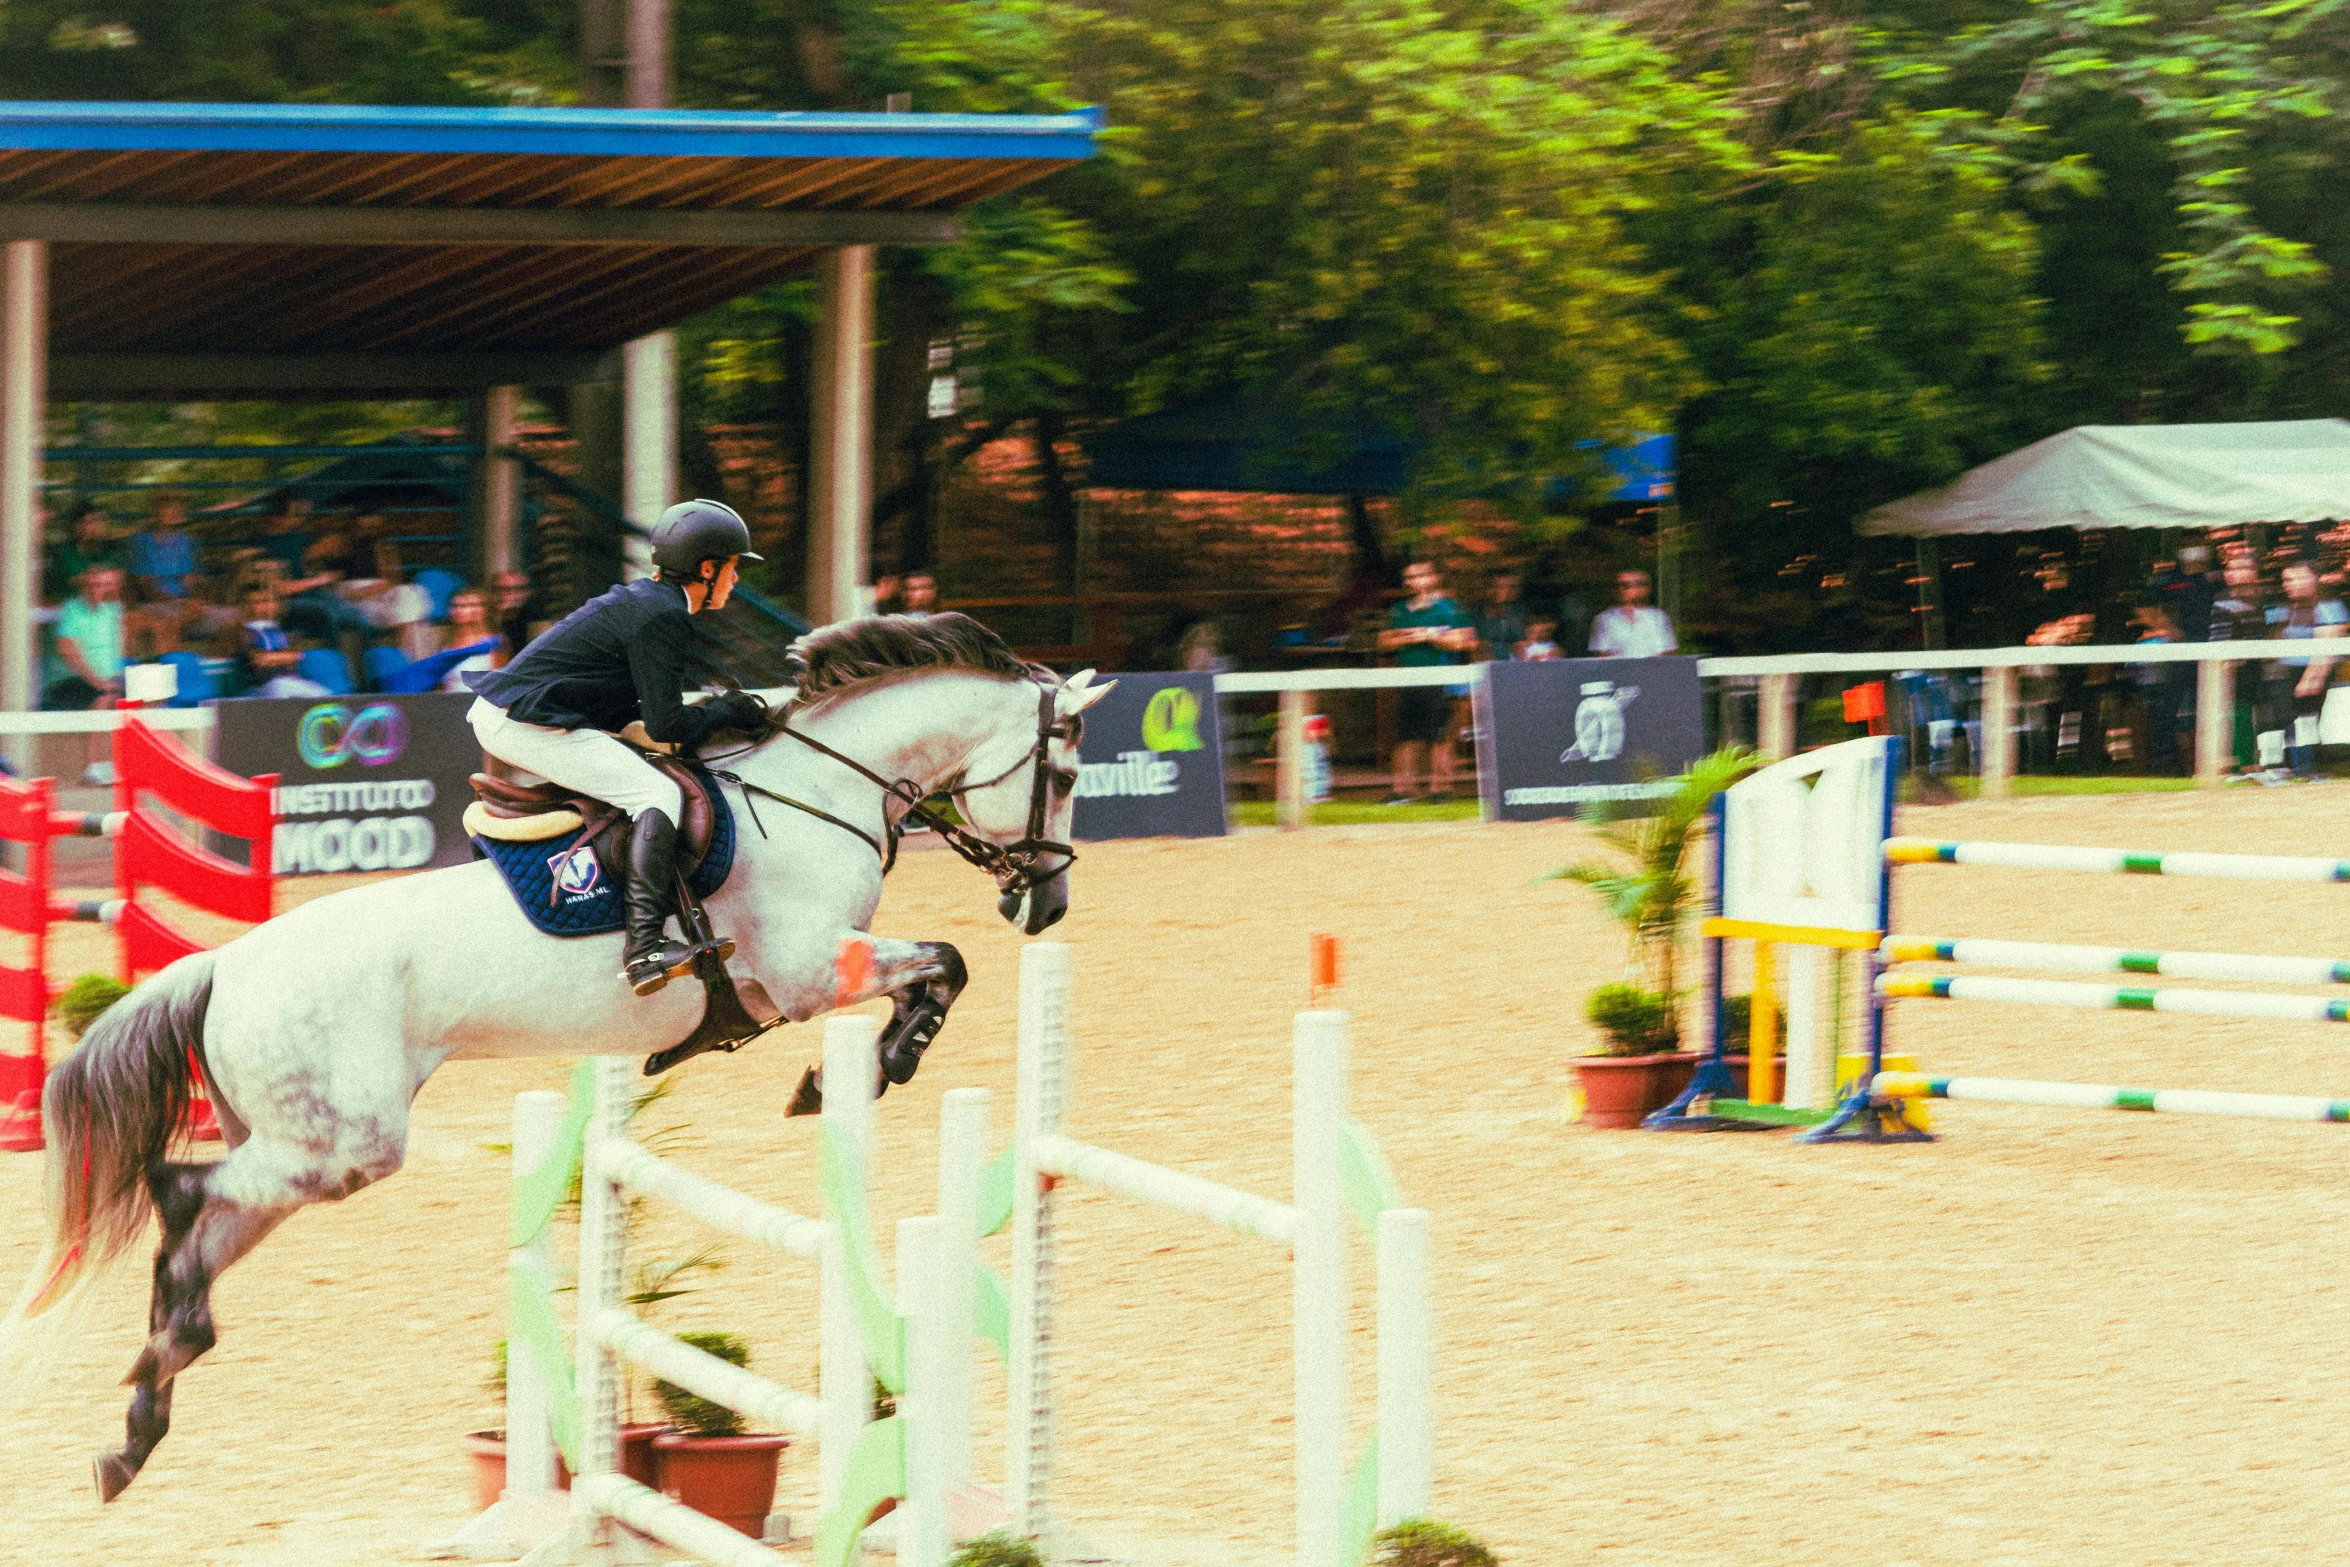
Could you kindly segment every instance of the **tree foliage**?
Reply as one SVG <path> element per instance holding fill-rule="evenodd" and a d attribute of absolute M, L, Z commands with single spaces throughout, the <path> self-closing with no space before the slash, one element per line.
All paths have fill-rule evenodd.
<path fill-rule="evenodd" d="M 868 110 L 903 92 L 923 111 L 1107 110 L 1104 156 L 970 211 L 957 245 L 884 257 L 878 490 L 916 555 L 940 474 L 992 437 L 1025 432 L 1044 472 L 1042 521 L 1065 564 L 1074 516 L 1063 449 L 1091 424 L 1211 395 L 1277 402 L 1297 443 L 1329 450 L 1369 427 L 1408 438 L 1416 505 L 1472 494 L 1533 514 L 1587 475 L 1586 445 L 1668 428 L 1683 435 L 1683 495 L 1721 604 L 1769 610 L 1797 640 L 1809 608 L 1769 597 L 1796 561 L 1843 581 L 1858 512 L 2072 423 L 2330 415 L 2350 400 L 2350 179 L 2341 130 L 2350 0 L 1084 0 L 674 0 L 675 101 L 690 108 Z M 561 104 L 577 96 L 577 0 L 15 0 L 0 16 L 0 85 L 16 97 Z M 687 419 L 776 419 L 804 440 L 809 291 L 795 284 L 734 304 L 686 329 Z M 966 417 L 928 418 L 930 356 L 951 346 Z"/>

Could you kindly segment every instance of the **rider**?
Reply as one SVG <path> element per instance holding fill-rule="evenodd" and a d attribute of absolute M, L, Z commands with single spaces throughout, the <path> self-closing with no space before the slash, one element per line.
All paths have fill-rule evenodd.
<path fill-rule="evenodd" d="M 624 977 L 638 996 L 649 995 L 692 971 L 703 950 L 728 958 L 734 943 L 722 938 L 704 950 L 669 938 L 665 924 L 672 910 L 677 825 L 683 815 L 681 790 L 615 734 L 636 719 L 654 741 L 689 749 L 720 728 L 754 728 L 767 716 L 760 699 L 736 690 L 690 706 L 680 699 L 693 638 L 688 616 L 725 606 L 737 581 L 739 561 L 758 561 L 741 516 L 720 502 L 696 498 L 665 510 L 651 534 L 655 577 L 619 584 L 561 619 L 503 668 L 464 676 L 478 697 L 467 717 L 487 753 L 617 807 L 633 820 L 624 888 Z"/>

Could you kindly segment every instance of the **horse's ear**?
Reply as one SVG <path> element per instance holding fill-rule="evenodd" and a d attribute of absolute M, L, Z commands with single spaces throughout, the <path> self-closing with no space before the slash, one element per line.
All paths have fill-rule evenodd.
<path fill-rule="evenodd" d="M 1116 688 L 1118 683 L 1115 679 L 1099 685 L 1092 684 L 1096 672 L 1089 668 L 1078 672 L 1064 683 L 1058 708 L 1064 717 L 1074 716 L 1083 712 L 1100 701 Z"/>

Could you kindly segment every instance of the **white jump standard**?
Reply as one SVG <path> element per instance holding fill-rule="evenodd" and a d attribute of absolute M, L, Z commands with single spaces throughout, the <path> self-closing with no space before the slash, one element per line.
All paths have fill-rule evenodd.
<path fill-rule="evenodd" d="M 619 1473 L 616 1397 L 623 1366 L 632 1365 L 768 1427 L 817 1444 L 820 1475 L 815 1567 L 849 1567 L 866 1521 L 880 1502 L 896 1496 L 896 1558 L 907 1567 L 943 1567 L 948 1553 L 947 1491 L 967 1463 L 972 1290 L 947 1288 L 946 1269 L 975 1269 L 976 1234 L 951 1247 L 938 1217 L 900 1220 L 895 1298 L 882 1282 L 868 1232 L 866 1172 L 879 1019 L 851 1014 L 826 1020 L 826 1097 L 816 1136 L 826 1217 L 798 1215 L 678 1168 L 625 1136 L 637 1076 L 632 1059 L 602 1056 L 581 1064 L 571 1097 L 531 1093 L 518 1097 L 509 1277 L 508 1485 L 499 1503 L 449 1544 L 465 1554 L 512 1556 L 527 1549 L 530 1567 L 631 1560 L 616 1523 L 720 1567 L 778 1567 L 792 1559 Z M 793 1391 L 682 1342 L 623 1309 L 625 1201 L 659 1200 L 726 1234 L 817 1264 L 820 1393 Z M 546 1255 L 545 1229 L 576 1169 L 581 1189 L 576 1354 L 565 1352 Z M 953 1091 L 942 1116 L 965 1150 L 958 1166 L 942 1146 L 942 1192 L 976 1190 L 985 1114 L 984 1091 Z M 875 1379 L 899 1397 L 894 1419 L 870 1422 Z M 577 1475 L 567 1499 L 555 1490 L 554 1450 L 559 1445 Z M 958 1424 L 961 1442 L 941 1435 Z"/>
<path fill-rule="evenodd" d="M 1716 1019 L 1714 1051 L 1687 1095 L 1648 1124 L 1702 1129 L 1727 1123 L 1812 1124 L 1801 1142 L 1926 1140 L 1917 1102 L 1938 1099 L 2350 1123 L 2350 1099 L 1946 1077 L 1886 1070 L 1884 1007 L 1890 1000 L 1970 1001 L 2287 1022 L 2350 1023 L 2350 998 L 2108 984 L 1964 973 L 1870 972 L 1919 962 L 2309 986 L 2350 986 L 2350 961 L 2286 956 L 2136 949 L 2024 941 L 1886 934 L 1895 866 L 1949 865 L 2113 875 L 2328 884 L 2350 881 L 2350 860 L 2218 853 L 2163 853 L 2074 846 L 1930 840 L 1892 836 L 1891 815 L 1902 750 L 1898 737 L 1835 745 L 1764 769 L 1728 789 L 1717 806 L 1719 915 L 1707 921 L 1708 985 Z M 1785 1106 L 1732 1099 L 1722 1039 L 1721 939 L 1751 939 L 1759 945 L 1753 1016 L 1769 1015 L 1767 944 L 1824 950 L 1862 945 L 1865 1056 L 1852 1093 L 1826 1117 L 1791 1097 Z M 1758 1076 L 1769 1052 L 1755 1050 Z M 1790 1078 L 1797 1049 L 1790 1029 Z"/>
<path fill-rule="evenodd" d="M 1273 1241 L 1293 1254 L 1297 1567 L 1347 1567 L 1360 1558 L 1373 1528 L 1425 1513 L 1432 1454 L 1426 1269 L 1428 1214 L 1400 1207 L 1366 1136 L 1347 1121 L 1346 1015 L 1328 1010 L 1299 1013 L 1295 1023 L 1293 1155 L 1295 1201 L 1284 1203 L 1077 1141 L 1060 1133 L 1070 1074 L 1069 948 L 1034 942 L 1022 950 L 1014 1188 L 1006 1503 L 1015 1531 L 1040 1536 L 1048 1524 L 1053 1440 L 1051 1362 L 1056 1241 L 1053 1190 L 1072 1179 Z M 1378 1428 L 1353 1488 L 1347 1484 L 1347 1214 L 1351 1206 L 1373 1234 L 1378 1256 Z"/>

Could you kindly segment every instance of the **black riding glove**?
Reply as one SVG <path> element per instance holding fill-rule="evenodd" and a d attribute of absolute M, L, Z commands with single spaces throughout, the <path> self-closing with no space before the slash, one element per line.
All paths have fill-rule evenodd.
<path fill-rule="evenodd" d="M 736 690 L 723 693 L 702 704 L 704 710 L 712 714 L 723 727 L 746 731 L 764 728 L 768 719 L 769 709 L 762 699 L 748 691 Z"/>

